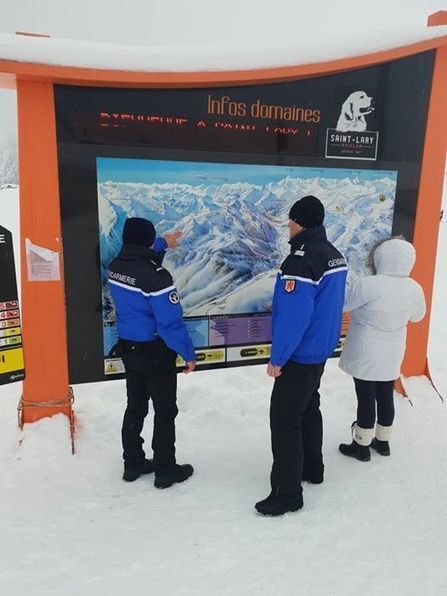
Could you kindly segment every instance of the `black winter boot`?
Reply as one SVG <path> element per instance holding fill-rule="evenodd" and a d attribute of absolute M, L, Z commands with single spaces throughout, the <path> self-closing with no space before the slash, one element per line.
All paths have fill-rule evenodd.
<path fill-rule="evenodd" d="M 310 484 L 321 484 L 324 480 L 323 476 L 319 476 L 309 475 L 305 474 L 307 475 L 303 475 L 303 482 L 307 482 Z"/>
<path fill-rule="evenodd" d="M 319 484 L 323 483 L 324 479 L 323 475 L 313 475 L 303 474 L 303 476 L 302 480 L 307 482 L 311 484 Z"/>
<path fill-rule="evenodd" d="M 301 493 L 294 495 L 277 493 L 273 489 L 269 496 L 263 500 L 255 504 L 256 510 L 263 515 L 274 516 L 282 515 L 288 512 L 297 511 L 303 507 L 303 501 Z"/>
<path fill-rule="evenodd" d="M 349 444 L 345 444 L 343 443 L 339 445 L 339 450 L 343 455 L 355 458 L 363 462 L 370 461 L 371 458 L 369 446 L 363 446 L 359 444 L 354 440 Z"/>
<path fill-rule="evenodd" d="M 302 480 L 308 482 L 312 484 L 321 484 L 324 480 L 324 464 L 320 467 L 312 470 L 308 470 L 304 469 L 303 472 Z"/>
<path fill-rule="evenodd" d="M 372 441 L 371 446 L 376 452 L 383 456 L 389 456 L 390 454 L 390 449 L 389 442 L 387 441 L 381 441 L 375 438 Z"/>
<path fill-rule="evenodd" d="M 137 465 L 135 463 L 129 464 L 124 464 L 123 480 L 130 482 L 134 481 L 142 475 L 154 473 L 154 467 L 153 460 L 144 459 L 141 464 Z"/>
<path fill-rule="evenodd" d="M 185 481 L 192 475 L 194 471 L 193 467 L 189 464 L 185 464 L 181 465 L 176 464 L 173 470 L 167 472 L 159 473 L 155 474 L 154 486 L 161 489 L 167 488 L 171 486 L 176 483 L 180 483 Z"/>

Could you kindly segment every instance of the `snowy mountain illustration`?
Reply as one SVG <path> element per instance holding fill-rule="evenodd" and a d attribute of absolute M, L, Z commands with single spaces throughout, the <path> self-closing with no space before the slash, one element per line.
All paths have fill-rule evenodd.
<path fill-rule="evenodd" d="M 358 274 L 366 273 L 366 258 L 371 247 L 380 237 L 390 236 L 396 185 L 395 172 L 384 172 L 384 177 L 364 175 L 357 177 L 351 172 L 347 177 L 331 176 L 331 169 L 318 169 L 314 177 L 294 175 L 287 175 L 278 180 L 259 184 L 244 182 L 209 184 L 119 182 L 107 181 L 98 183 L 101 260 L 104 273 L 108 264 L 120 250 L 122 228 L 128 216 L 146 217 L 154 222 L 158 235 L 174 229 L 182 229 L 183 235 L 180 247 L 166 253 L 164 264 L 171 273 L 178 288 L 186 316 L 266 312 L 270 311 L 273 286 L 278 267 L 288 252 L 288 212 L 293 202 L 305 194 L 315 194 L 325 204 L 327 236 L 347 258 L 352 271 Z M 104 304 L 111 304 L 104 284 Z"/>

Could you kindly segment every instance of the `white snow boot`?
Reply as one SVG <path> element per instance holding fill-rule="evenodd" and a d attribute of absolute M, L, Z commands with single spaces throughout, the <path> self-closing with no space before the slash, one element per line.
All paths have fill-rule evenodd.
<path fill-rule="evenodd" d="M 370 447 L 374 434 L 374 428 L 370 429 L 364 429 L 358 426 L 356 422 L 352 425 L 353 435 L 353 441 L 349 444 L 345 444 L 343 443 L 339 445 L 339 450 L 343 455 L 355 458 L 361 461 L 369 461 L 371 458 L 370 451 Z"/>
<path fill-rule="evenodd" d="M 389 440 L 391 436 L 392 426 L 383 426 L 377 423 L 376 430 L 376 435 L 371 444 L 371 447 L 381 455 L 384 456 L 390 456 L 390 451 Z"/>

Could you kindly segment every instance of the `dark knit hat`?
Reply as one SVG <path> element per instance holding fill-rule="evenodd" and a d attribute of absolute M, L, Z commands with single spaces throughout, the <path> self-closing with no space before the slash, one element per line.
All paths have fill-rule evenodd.
<path fill-rule="evenodd" d="M 124 244 L 131 244 L 146 247 L 150 247 L 154 242 L 156 235 L 155 228 L 151 221 L 141 218 L 134 217 L 132 218 L 128 218 L 125 222 L 123 230 L 122 239 Z"/>
<path fill-rule="evenodd" d="M 311 195 L 302 198 L 294 203 L 289 212 L 289 218 L 305 228 L 310 228 L 323 224 L 325 213 L 323 205 L 319 199 Z"/>

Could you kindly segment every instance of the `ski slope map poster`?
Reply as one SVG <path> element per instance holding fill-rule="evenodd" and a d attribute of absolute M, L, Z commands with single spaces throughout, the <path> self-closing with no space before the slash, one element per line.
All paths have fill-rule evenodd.
<path fill-rule="evenodd" d="M 172 274 L 180 294 L 188 328 L 202 364 L 268 358 L 271 339 L 271 299 L 278 266 L 288 253 L 288 212 L 297 195 L 316 194 L 325 205 L 327 235 L 347 258 L 352 272 L 361 276 L 367 272 L 366 264 L 369 250 L 376 241 L 391 234 L 397 175 L 394 171 L 357 170 L 253 165 L 139 159 L 97 158 L 99 231 L 101 263 L 105 372 L 111 374 L 123 371 L 119 361 L 106 357 L 117 339 L 114 308 L 107 284 L 107 265 L 120 251 L 122 228 L 127 217 L 144 217 L 154 222 L 158 236 L 178 228 L 184 234 L 179 247 L 166 253 L 164 265 Z"/>

